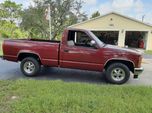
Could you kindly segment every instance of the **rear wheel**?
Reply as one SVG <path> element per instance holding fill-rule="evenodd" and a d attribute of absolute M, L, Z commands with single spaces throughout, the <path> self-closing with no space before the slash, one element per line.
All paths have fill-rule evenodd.
<path fill-rule="evenodd" d="M 21 62 L 21 63 L 20 67 L 23 74 L 28 77 L 32 77 L 37 75 L 40 70 L 40 66 L 41 67 L 39 62 L 35 59 L 31 57 L 30 57 L 23 59 Z"/>
<path fill-rule="evenodd" d="M 130 76 L 130 72 L 129 68 L 125 65 L 121 63 L 113 63 L 115 64 L 111 64 L 106 71 L 106 77 L 107 81 L 113 84 L 123 84 L 127 82 L 129 80 Z"/>

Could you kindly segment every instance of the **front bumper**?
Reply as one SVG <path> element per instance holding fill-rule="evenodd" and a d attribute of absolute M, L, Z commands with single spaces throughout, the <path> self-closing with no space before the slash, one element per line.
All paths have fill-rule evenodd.
<path fill-rule="evenodd" d="M 144 70 L 144 68 L 142 67 L 140 68 L 135 68 L 134 71 L 134 78 L 138 78 L 138 77 Z"/>

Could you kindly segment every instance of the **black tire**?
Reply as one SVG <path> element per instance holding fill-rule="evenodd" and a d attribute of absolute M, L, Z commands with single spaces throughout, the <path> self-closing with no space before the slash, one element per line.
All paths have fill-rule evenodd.
<path fill-rule="evenodd" d="M 107 81 L 113 84 L 117 84 L 120 85 L 118 84 L 123 84 L 127 82 L 129 80 L 130 76 L 130 72 L 129 68 L 125 65 L 121 63 L 116 63 L 112 64 L 107 68 L 106 73 L 106 77 Z"/>
<path fill-rule="evenodd" d="M 20 67 L 23 74 L 28 77 L 32 77 L 36 76 L 39 72 L 41 68 L 41 66 L 39 62 L 34 58 L 30 57 L 28 57 L 24 59 L 21 61 L 21 63 Z M 25 68 L 27 63 L 29 63 L 29 61 L 32 65 L 32 68 L 34 66 L 33 72 L 32 70 L 31 73 L 29 73 L 25 70 L 27 70 L 27 68 Z"/>

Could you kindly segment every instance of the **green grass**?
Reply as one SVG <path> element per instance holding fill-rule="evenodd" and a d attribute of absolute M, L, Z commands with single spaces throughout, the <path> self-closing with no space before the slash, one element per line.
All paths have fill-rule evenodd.
<path fill-rule="evenodd" d="M 46 81 L 26 80 L 19 80 L 15 81 L 0 81 L 0 112 L 3 113 L 151 113 L 152 109 L 152 87 L 140 86 L 124 86 L 102 85 L 97 85 L 81 83 L 67 83 L 60 81 Z"/>
<path fill-rule="evenodd" d="M 152 55 L 152 50 L 149 50 L 145 51 L 146 54 L 148 54 Z"/>
<path fill-rule="evenodd" d="M 3 41 L 4 40 L 0 39 L 0 56 L 4 55 L 3 54 L 2 49 L 2 45 Z"/>

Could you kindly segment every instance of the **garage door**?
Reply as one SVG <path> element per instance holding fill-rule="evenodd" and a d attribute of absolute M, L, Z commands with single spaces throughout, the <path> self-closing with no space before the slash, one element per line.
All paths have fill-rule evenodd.
<path fill-rule="evenodd" d="M 146 44 L 147 40 L 148 32 L 142 31 L 126 31 L 125 44 L 126 46 L 134 48 L 140 48 L 145 49 L 146 48 Z"/>

